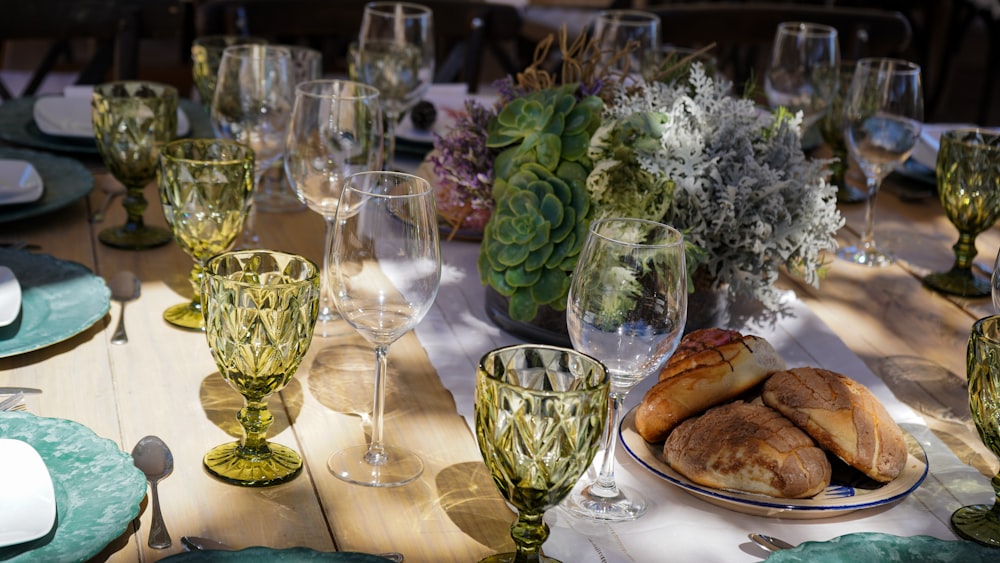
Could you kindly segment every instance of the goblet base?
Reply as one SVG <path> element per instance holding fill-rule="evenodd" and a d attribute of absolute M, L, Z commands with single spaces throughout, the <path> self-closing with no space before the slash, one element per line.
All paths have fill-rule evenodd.
<path fill-rule="evenodd" d="M 268 442 L 266 446 L 267 453 L 262 455 L 248 452 L 239 442 L 232 442 L 215 447 L 204 456 L 203 463 L 209 473 L 219 479 L 231 484 L 250 487 L 263 487 L 275 485 L 289 481 L 298 476 L 302 469 L 302 458 L 293 450 L 285 446 Z"/>
<path fill-rule="evenodd" d="M 166 244 L 172 240 L 172 236 L 170 232 L 162 228 L 151 226 L 134 227 L 129 225 L 111 227 L 103 230 L 99 233 L 98 237 L 101 242 L 111 247 L 128 250 L 143 250 L 158 247 Z"/>
<path fill-rule="evenodd" d="M 617 486 L 615 495 L 607 496 L 598 493 L 598 488 L 594 485 L 588 485 L 582 491 L 571 493 L 561 505 L 563 509 L 576 516 L 606 521 L 625 521 L 634 520 L 642 516 L 645 512 L 647 507 L 645 499 L 637 492 L 631 489 Z"/>
<path fill-rule="evenodd" d="M 201 310 L 194 307 L 193 303 L 182 303 L 170 307 L 165 310 L 163 314 L 164 320 L 170 324 L 181 328 L 205 332 L 205 326 L 204 316 Z"/>
<path fill-rule="evenodd" d="M 423 472 L 423 461 L 414 453 L 403 448 L 385 447 L 381 463 L 372 463 L 367 460 L 369 448 L 365 446 L 355 446 L 337 452 L 328 459 L 328 468 L 334 475 L 342 480 L 358 485 L 374 487 L 392 487 L 404 485 L 417 479 Z"/>
<path fill-rule="evenodd" d="M 890 252 L 875 248 L 866 248 L 859 246 L 851 246 L 842 248 L 837 251 L 837 256 L 843 259 L 856 264 L 869 267 L 885 267 L 890 265 L 895 261 L 895 256 Z"/>
<path fill-rule="evenodd" d="M 951 515 L 951 525 L 960 537 L 985 545 L 993 547 L 1000 547 L 1000 512 L 997 507 L 984 504 L 964 506 L 956 511 Z"/>
<path fill-rule="evenodd" d="M 495 554 L 484 558 L 479 561 L 479 563 L 515 563 L 518 554 L 515 552 L 506 552 L 508 553 Z M 561 563 L 561 561 L 556 559 L 544 556 L 539 553 L 536 557 L 530 557 L 526 560 L 529 562 L 552 563 Z"/>
<path fill-rule="evenodd" d="M 991 295 L 991 284 L 988 279 L 976 276 L 971 269 L 953 268 L 947 272 L 938 272 L 929 274 L 922 279 L 923 283 L 930 288 L 943 293 L 965 297 L 981 297 Z"/>

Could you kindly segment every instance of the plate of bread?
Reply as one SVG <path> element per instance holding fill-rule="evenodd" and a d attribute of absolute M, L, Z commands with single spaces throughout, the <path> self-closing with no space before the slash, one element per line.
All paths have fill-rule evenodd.
<path fill-rule="evenodd" d="M 763 338 L 723 329 L 702 329 L 687 334 L 640 403 L 624 417 L 619 434 L 628 453 L 653 474 L 710 503 L 748 514 L 795 519 L 825 518 L 897 502 L 916 489 L 928 474 L 926 457 L 920 445 L 900 428 L 870 389 L 846 375 L 816 367 L 787 368 L 780 354 Z"/>

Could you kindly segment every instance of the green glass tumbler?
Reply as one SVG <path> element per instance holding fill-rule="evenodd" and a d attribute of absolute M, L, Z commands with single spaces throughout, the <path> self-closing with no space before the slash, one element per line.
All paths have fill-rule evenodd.
<path fill-rule="evenodd" d="M 267 399 L 291 380 L 311 343 L 319 302 L 319 268 L 305 257 L 268 250 L 250 250 L 224 253 L 213 258 L 206 264 L 202 293 L 208 344 L 221 376 L 244 397 L 244 406 L 236 415 L 244 433 L 240 440 L 215 447 L 204 456 L 204 465 L 209 473 L 226 482 L 244 486 L 262 487 L 289 481 L 301 472 L 302 460 L 299 454 L 288 447 L 268 442 L 265 437 L 273 418 L 268 409 Z"/>
<path fill-rule="evenodd" d="M 497 349 L 483 356 L 477 369 L 475 400 L 475 432 L 480 451 L 496 485 L 505 499 L 518 510 L 518 517 L 510 529 L 517 551 L 493 555 L 483 559 L 481 563 L 556 561 L 542 555 L 541 548 L 550 531 L 543 520 L 544 512 L 559 503 L 572 489 L 592 461 L 599 447 L 607 419 L 609 379 L 605 367 L 596 359 L 572 350 L 550 346 L 528 344 Z"/>
<path fill-rule="evenodd" d="M 204 330 L 205 322 L 201 306 L 201 279 L 205 264 L 213 256 L 231 249 L 241 232 L 247 216 L 254 185 L 254 152 L 245 145 L 226 139 L 182 139 L 167 144 L 160 153 L 159 168 L 159 193 L 164 215 L 176 242 L 195 262 L 189 277 L 193 292 L 193 300 L 166 308 L 163 317 L 168 323 L 182 328 Z"/>

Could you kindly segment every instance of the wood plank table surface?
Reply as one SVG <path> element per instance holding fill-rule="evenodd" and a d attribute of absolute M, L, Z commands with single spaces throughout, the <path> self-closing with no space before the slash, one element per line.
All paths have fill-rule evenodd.
<path fill-rule="evenodd" d="M 184 535 L 209 536 L 237 548 L 258 545 L 276 547 L 305 546 L 320 550 L 400 551 L 408 562 L 472 561 L 512 546 L 508 528 L 513 519 L 490 479 L 463 413 L 469 406 L 428 355 L 428 345 L 411 332 L 391 348 L 385 440 L 418 451 L 427 466 L 421 478 L 408 486 L 376 490 L 345 484 L 328 472 L 325 459 L 340 448 L 365 443 L 375 353 L 345 325 L 342 333 L 326 338 L 316 337 L 295 378 L 270 404 L 275 420 L 267 437 L 297 449 L 307 462 L 304 472 L 290 483 L 268 488 L 241 488 L 215 480 L 202 469 L 201 456 L 212 447 L 239 436 L 235 416 L 242 399 L 220 379 L 203 334 L 175 329 L 161 319 L 164 308 L 187 299 L 191 260 L 174 244 L 139 252 L 111 249 L 96 240 L 100 228 L 125 221 L 119 199 L 101 225 L 86 220 L 104 197 L 97 188 L 89 196 L 55 213 L 0 225 L 0 241 L 24 240 L 42 247 L 39 252 L 82 263 L 106 280 L 123 268 L 137 273 L 142 282 L 142 297 L 124 307 L 130 342 L 121 346 L 109 343 L 121 306 L 113 302 L 108 316 L 83 333 L 44 349 L 0 359 L 0 386 L 38 387 L 43 393 L 26 398 L 30 413 L 78 421 L 128 452 L 142 436 L 157 434 L 173 449 L 175 470 L 159 487 L 163 514 L 174 541 L 173 547 L 158 551 L 145 545 L 152 513 L 145 500 L 138 520 L 94 559 L 100 561 L 155 561 L 183 550 L 178 539 Z M 833 259 L 819 290 L 787 278 L 782 281 L 856 355 L 917 413 L 959 458 L 988 476 L 997 462 L 979 443 L 964 403 L 965 347 L 973 320 L 993 312 L 989 299 L 955 299 L 927 290 L 918 279 L 925 272 L 949 268 L 956 234 L 934 197 L 913 200 L 886 190 L 878 199 L 877 236 L 897 250 L 901 260 L 889 268 L 868 269 Z M 321 263 L 323 221 L 311 211 L 259 215 L 260 246 L 299 253 Z M 863 217 L 862 205 L 841 205 L 847 224 L 840 234 L 842 244 L 856 240 Z M 1000 235 L 995 228 L 979 238 L 980 262 L 991 266 Z M 146 188 L 148 223 L 165 226 L 154 184 Z M 482 321 L 483 310 L 448 301 L 435 307 Z M 471 242 L 445 242 L 446 256 L 475 252 Z M 114 181 L 90 158 L 97 186 Z M 461 350 L 458 342 L 454 354 L 472 357 L 487 350 Z M 447 352 L 447 342 L 433 345 L 435 357 Z M 479 284 L 470 278 L 454 283 Z"/>

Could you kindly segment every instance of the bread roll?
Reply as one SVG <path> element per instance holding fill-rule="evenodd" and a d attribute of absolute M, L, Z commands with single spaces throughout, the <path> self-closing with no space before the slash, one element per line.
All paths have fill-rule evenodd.
<path fill-rule="evenodd" d="M 784 498 L 809 498 L 822 491 L 829 485 L 832 469 L 826 454 L 804 433 L 778 412 L 764 405 L 737 401 L 710 409 L 702 415 L 686 420 L 671 433 L 664 445 L 664 459 L 670 466 L 693 482 L 709 487 L 769 495 Z"/>
<path fill-rule="evenodd" d="M 659 373 L 659 381 L 666 379 L 699 365 L 710 365 L 718 361 L 720 352 L 716 348 L 729 344 L 742 341 L 743 336 L 739 331 L 717 328 L 697 329 L 683 336 L 678 346 Z"/>
<path fill-rule="evenodd" d="M 761 337 L 748 335 L 716 345 L 711 341 L 701 350 L 688 356 L 692 362 L 690 367 L 655 384 L 646 394 L 636 411 L 635 421 L 637 431 L 647 442 L 662 442 L 674 427 L 688 417 L 698 414 L 711 407 L 735 399 L 760 383 L 771 373 L 785 369 L 785 362 L 769 343 Z M 703 331 L 695 331 L 691 336 Z"/>
<path fill-rule="evenodd" d="M 820 445 L 876 481 L 887 482 L 896 478 L 904 467 L 907 457 L 907 450 L 902 431 L 875 396 L 863 385 L 843 375 L 819 368 L 804 367 L 779 372 L 771 376 L 765 384 L 762 396 L 764 403 L 780 412 L 801 428 Z"/>

